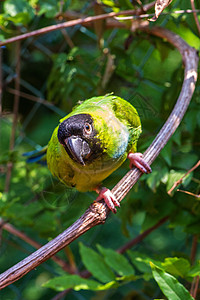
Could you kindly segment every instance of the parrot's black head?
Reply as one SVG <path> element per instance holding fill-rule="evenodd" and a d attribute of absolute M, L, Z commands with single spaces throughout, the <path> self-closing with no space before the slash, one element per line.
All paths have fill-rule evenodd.
<path fill-rule="evenodd" d="M 70 117 L 65 120 L 59 125 L 58 132 L 58 140 L 63 146 L 70 157 L 70 158 L 79 163 L 83 165 L 92 162 L 96 158 L 102 154 L 102 149 L 99 141 L 96 137 L 97 133 L 94 128 L 93 118 L 88 114 L 79 114 Z"/>

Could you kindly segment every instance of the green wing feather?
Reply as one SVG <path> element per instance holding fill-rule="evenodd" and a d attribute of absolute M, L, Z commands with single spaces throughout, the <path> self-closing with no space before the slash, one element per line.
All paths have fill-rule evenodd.
<path fill-rule="evenodd" d="M 87 165 L 83 166 L 74 161 L 69 157 L 64 148 L 59 142 L 57 137 L 58 127 L 55 129 L 48 146 L 47 155 L 47 160 L 48 166 L 53 175 L 57 176 L 60 181 L 71 187 L 75 186 L 80 191 L 85 191 L 94 189 L 107 177 L 123 163 L 130 151 L 134 152 L 136 151 L 137 141 L 141 132 L 141 124 L 140 119 L 136 110 L 131 104 L 119 97 L 110 94 L 104 96 L 96 97 L 86 100 L 80 105 L 76 107 L 72 112 L 59 121 L 61 122 L 72 116 L 80 114 L 90 114 L 92 117 L 94 122 L 94 126 L 97 133 L 96 137 L 100 142 L 103 149 L 102 156 L 95 159 Z"/>

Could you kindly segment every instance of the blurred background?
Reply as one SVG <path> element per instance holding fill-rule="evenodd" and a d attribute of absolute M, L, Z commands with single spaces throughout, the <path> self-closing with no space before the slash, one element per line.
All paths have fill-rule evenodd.
<path fill-rule="evenodd" d="M 22 153 L 40 149 L 47 144 L 60 118 L 68 114 L 77 103 L 93 96 L 103 95 L 111 92 L 129 101 L 137 109 L 142 121 L 143 132 L 139 141 L 138 150 L 143 153 L 151 143 L 169 115 L 181 90 L 184 72 L 181 56 L 172 46 L 163 40 L 139 31 L 130 32 L 130 20 L 118 22 L 115 18 L 54 31 L 25 39 L 20 42 L 11 43 L 0 48 L 0 102 L 0 213 L 1 217 L 0 240 L 0 272 L 4 271 L 27 256 L 35 250 L 27 237 L 43 245 L 63 231 L 81 216 L 95 198 L 95 193 L 89 192 L 84 194 L 67 188 L 55 179 L 44 164 L 28 164 Z M 169 217 L 164 224 L 134 246 L 133 250 L 161 261 L 168 256 L 182 257 L 193 263 L 200 259 L 197 242 L 199 234 L 200 210 L 199 196 L 200 184 L 199 168 L 185 177 L 179 188 L 192 194 L 174 191 L 170 197 L 167 193 L 174 183 L 199 161 L 200 133 L 200 84 L 198 80 L 194 95 L 188 110 L 180 126 L 152 166 L 152 174 L 143 176 L 126 197 L 116 215 L 112 214 L 104 225 L 93 228 L 57 255 L 75 270 L 86 270 L 78 248 L 80 242 L 97 251 L 96 244 L 115 250 L 154 225 L 163 218 Z M 5 39 L 68 20 L 115 11 L 131 9 L 139 9 L 151 1 L 101 1 L 7 0 L 0 2 L 0 41 Z M 142 278 L 104 292 L 84 291 L 72 291 L 64 296 L 55 297 L 59 293 L 41 285 L 48 280 L 65 272 L 56 262 L 49 260 L 18 281 L 1 291 L 0 298 L 5 300 L 16 299 L 37 300 L 46 299 L 149 299 L 163 297 L 157 284 L 152 278 L 144 279 L 141 270 L 136 270 Z M 171 4 L 152 26 L 161 26 L 169 29 L 181 36 L 188 44 L 200 51 L 200 42 L 198 28 L 192 13 L 175 13 L 180 10 L 191 9 L 190 1 L 174 0 Z M 127 161 L 122 167 L 105 180 L 104 185 L 111 189 L 129 169 Z M 195 259 L 191 260 L 191 252 L 196 244 Z M 132 22 L 144 22 L 147 18 L 132 20 Z M 147 14 L 155 13 L 152 5 Z M 200 9 L 200 3 L 196 1 L 196 9 Z M 19 233 L 25 233 L 25 237 L 21 238 Z"/>

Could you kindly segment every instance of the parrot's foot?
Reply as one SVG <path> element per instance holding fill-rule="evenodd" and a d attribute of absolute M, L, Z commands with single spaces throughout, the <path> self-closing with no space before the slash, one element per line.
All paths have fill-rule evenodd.
<path fill-rule="evenodd" d="M 117 211 L 115 207 L 115 206 L 120 207 L 120 203 L 119 202 L 111 191 L 105 187 L 104 187 L 100 189 L 98 188 L 97 187 L 96 192 L 99 194 L 97 198 L 96 197 L 96 201 L 99 201 L 103 199 L 107 205 L 110 210 L 114 213 L 118 212 Z"/>
<path fill-rule="evenodd" d="M 130 160 L 130 168 L 133 168 L 134 166 L 138 168 L 142 173 L 150 173 L 152 172 L 151 168 L 147 162 L 146 163 L 144 159 L 143 158 L 143 154 L 141 153 L 134 153 L 130 152 L 128 155 L 128 159 Z"/>

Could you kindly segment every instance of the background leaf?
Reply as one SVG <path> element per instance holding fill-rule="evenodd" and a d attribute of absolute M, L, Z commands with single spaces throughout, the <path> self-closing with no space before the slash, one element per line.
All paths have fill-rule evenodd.
<path fill-rule="evenodd" d="M 104 260 L 98 253 L 91 249 L 85 246 L 81 243 L 80 246 L 80 252 L 82 259 L 83 262 L 86 268 L 91 272 L 93 276 L 101 282 L 105 283 L 109 281 L 111 281 L 115 279 L 115 276 L 111 269 L 108 266 Z"/>
<path fill-rule="evenodd" d="M 176 278 L 169 274 L 164 272 L 162 269 L 158 268 L 155 264 L 151 263 L 150 263 L 152 270 L 154 278 L 160 287 L 165 296 L 170 300 L 194 300 L 194 299 L 182 284 L 179 283 Z"/>
<path fill-rule="evenodd" d="M 103 248 L 102 246 L 98 245 L 97 244 L 97 249 L 103 254 L 105 262 L 118 274 L 121 276 L 132 275 L 134 275 L 134 270 L 133 268 L 125 257 L 125 256 L 122 255 L 110 249 Z"/>
<path fill-rule="evenodd" d="M 186 276 L 190 269 L 190 265 L 189 261 L 183 258 L 172 257 L 170 258 L 165 258 L 165 260 L 163 264 L 162 262 L 162 266 L 166 272 L 171 274 L 175 276 L 179 276 L 183 278 Z"/>

